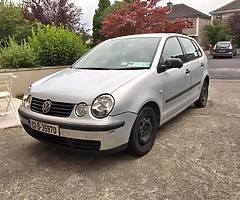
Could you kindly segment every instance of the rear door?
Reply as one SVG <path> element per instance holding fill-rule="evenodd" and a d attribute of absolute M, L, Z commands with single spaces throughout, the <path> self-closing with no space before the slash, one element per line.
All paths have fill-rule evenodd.
<path fill-rule="evenodd" d="M 204 71 L 204 65 L 202 57 L 203 55 L 200 49 L 195 42 L 191 39 L 182 37 L 178 37 L 179 40 L 183 48 L 185 53 L 184 64 L 188 72 L 187 74 L 190 87 L 189 85 L 188 89 L 192 100 L 198 98 L 201 90 L 201 81 L 203 77 Z"/>
<path fill-rule="evenodd" d="M 162 102 L 163 108 L 163 114 L 162 119 L 163 121 L 167 119 L 173 115 L 178 112 L 188 104 L 189 98 L 189 93 L 190 92 L 186 91 L 189 86 L 189 82 L 187 80 L 186 72 L 186 68 L 184 65 L 182 68 L 178 69 L 172 69 L 164 70 L 158 74 L 158 78 L 163 80 L 164 85 L 163 86 L 163 101 L 165 102 Z M 169 58 L 178 58 L 182 59 L 184 58 L 184 54 L 177 37 L 171 37 L 166 40 L 162 53 L 160 60 L 160 66 L 163 66 L 165 61 Z"/>

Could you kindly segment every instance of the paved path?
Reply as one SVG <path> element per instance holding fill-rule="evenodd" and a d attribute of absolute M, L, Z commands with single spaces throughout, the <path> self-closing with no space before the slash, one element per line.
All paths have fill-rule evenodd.
<path fill-rule="evenodd" d="M 31 138 L 20 128 L 16 128 L 0 131 L 0 199 L 97 199 L 107 199 L 122 200 L 131 199 L 142 200 L 160 199 L 188 200 L 209 199 L 213 200 L 240 199 L 240 109 L 240 82 L 211 81 L 210 100 L 207 107 L 203 109 L 190 108 L 165 125 L 160 128 L 153 150 L 143 158 L 134 158 L 124 153 L 110 156 L 83 155 L 64 150 L 53 146 L 43 144 Z"/>
<path fill-rule="evenodd" d="M 0 117 L 0 129 L 4 128 L 20 126 L 20 122 L 18 116 L 16 117 L 18 118 L 15 117 L 13 113 L 9 113 L 9 114 L 1 116 Z M 0 113 L 3 112 L 5 112 L 7 102 L 1 100 L 0 103 Z M 21 103 L 21 100 L 15 98 L 14 101 L 15 102 L 16 110 L 15 112 L 17 113 L 17 110 Z M 11 109 L 8 110 L 11 111 Z"/>
<path fill-rule="evenodd" d="M 240 80 L 240 56 L 238 56 L 231 59 L 227 58 L 213 59 L 209 59 L 209 69 L 210 77 L 213 79 L 236 79 Z"/>

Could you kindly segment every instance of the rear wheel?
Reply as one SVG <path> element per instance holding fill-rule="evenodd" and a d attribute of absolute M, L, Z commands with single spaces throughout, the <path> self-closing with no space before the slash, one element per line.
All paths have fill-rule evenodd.
<path fill-rule="evenodd" d="M 197 107 L 201 108 L 206 106 L 208 99 L 208 90 L 209 84 L 207 80 L 205 80 L 203 84 L 200 96 L 198 100 L 194 103 L 196 107 Z"/>
<path fill-rule="evenodd" d="M 158 124 L 156 115 L 154 111 L 151 107 L 145 107 L 140 110 L 140 111 L 134 123 L 131 133 L 130 140 L 129 138 L 128 150 L 132 155 L 137 156 L 142 156 L 146 154 L 151 150 L 154 143 L 156 137 L 156 133 L 158 128 Z"/>

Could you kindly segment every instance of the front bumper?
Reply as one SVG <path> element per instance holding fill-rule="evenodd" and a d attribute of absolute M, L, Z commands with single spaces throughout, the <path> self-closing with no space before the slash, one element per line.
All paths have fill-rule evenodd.
<path fill-rule="evenodd" d="M 102 120 L 92 119 L 87 122 L 85 121 L 81 122 L 81 120 L 76 118 L 66 118 L 50 116 L 45 115 L 34 112 L 22 106 L 21 105 L 18 111 L 21 122 L 24 128 L 28 134 L 37 139 L 43 141 L 77 149 L 82 150 L 97 150 L 104 151 L 114 149 L 118 147 L 126 146 L 128 142 L 130 134 L 132 127 L 137 115 L 129 112 L 115 116 L 109 116 L 105 119 Z M 59 136 L 52 135 L 39 132 L 34 130 L 30 128 L 30 119 L 54 125 L 58 125 L 60 131 Z"/>

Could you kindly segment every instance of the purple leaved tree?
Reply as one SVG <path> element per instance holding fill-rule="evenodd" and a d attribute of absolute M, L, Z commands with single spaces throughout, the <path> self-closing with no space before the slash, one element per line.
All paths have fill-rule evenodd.
<path fill-rule="evenodd" d="M 81 8 L 76 6 L 74 3 L 70 3 L 69 0 L 23 0 L 24 14 L 25 18 L 31 21 L 35 21 L 40 22 L 43 24 L 53 24 L 53 23 L 58 26 L 62 25 L 72 30 L 77 32 L 81 32 L 84 30 L 83 25 L 81 22 L 82 12 Z"/>

